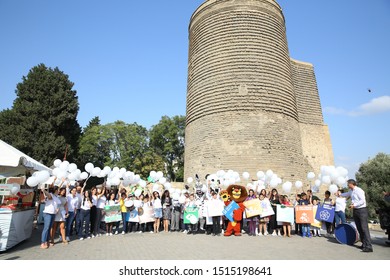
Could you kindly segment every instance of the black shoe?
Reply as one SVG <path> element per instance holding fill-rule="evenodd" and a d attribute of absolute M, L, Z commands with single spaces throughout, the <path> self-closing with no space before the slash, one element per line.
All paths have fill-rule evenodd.
<path fill-rule="evenodd" d="M 213 233 L 212 236 L 215 236 L 215 233 Z"/>
<path fill-rule="evenodd" d="M 189 231 L 188 230 L 187 234 L 191 234 L 193 232 Z"/>
<path fill-rule="evenodd" d="M 372 252 L 373 252 L 373 249 L 371 248 L 364 248 L 363 247 L 362 252 L 367 252 L 365 253 Z"/>
<path fill-rule="evenodd" d="M 210 232 L 206 232 L 206 235 L 210 235 L 211 233 Z M 213 233 L 213 235 L 214 235 L 214 234 Z"/>
<path fill-rule="evenodd" d="M 195 231 L 191 233 L 194 235 L 197 233 Z"/>

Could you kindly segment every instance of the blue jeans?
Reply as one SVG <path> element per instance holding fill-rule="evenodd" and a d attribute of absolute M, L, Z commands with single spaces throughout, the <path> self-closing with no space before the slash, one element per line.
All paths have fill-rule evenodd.
<path fill-rule="evenodd" d="M 73 223 L 75 217 L 75 213 L 69 211 L 68 214 L 68 218 L 66 220 L 66 237 L 69 237 L 70 236 L 70 232 L 72 227 L 72 223 Z"/>
<path fill-rule="evenodd" d="M 122 216 L 123 227 L 122 231 L 126 233 L 127 231 L 127 225 L 126 216 L 127 212 L 121 212 Z"/>
<path fill-rule="evenodd" d="M 335 212 L 335 220 L 336 226 L 340 224 L 344 224 L 346 223 L 346 217 L 344 212 L 342 211 L 339 211 Z M 341 220 L 341 223 L 340 222 Z"/>
<path fill-rule="evenodd" d="M 80 215 L 80 222 L 81 220 L 80 230 L 78 234 L 79 239 L 80 238 L 84 237 L 83 234 L 85 230 L 85 236 L 88 237 L 90 233 L 90 210 L 86 210 L 80 209 L 80 212 L 77 214 Z"/>
<path fill-rule="evenodd" d="M 302 236 L 310 236 L 310 224 L 302 224 Z"/>
<path fill-rule="evenodd" d="M 43 229 L 41 237 L 41 243 L 45 243 L 49 241 L 50 235 L 50 229 L 51 229 L 56 215 L 54 214 L 43 213 L 44 228 Z"/>

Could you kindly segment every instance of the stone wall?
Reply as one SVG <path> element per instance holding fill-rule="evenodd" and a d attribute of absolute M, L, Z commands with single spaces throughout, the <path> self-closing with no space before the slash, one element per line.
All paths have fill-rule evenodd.
<path fill-rule="evenodd" d="M 309 147 L 314 129 L 307 132 L 304 124 L 313 125 L 318 134 L 319 126 L 324 131 L 321 109 L 313 69 L 300 62 L 292 61 L 289 56 L 284 19 L 280 6 L 273 0 L 208 0 L 199 7 L 192 16 L 189 28 L 189 48 L 185 164 L 185 178 L 199 174 L 202 178 L 207 174 L 223 169 L 232 169 L 240 172 L 249 171 L 253 178 L 258 170 L 272 169 L 282 178 L 288 180 L 304 180 L 307 172 L 313 170 L 309 162 L 317 164 L 312 158 L 312 154 L 319 160 L 320 148 Z M 306 134 L 302 140 L 301 130 Z"/>

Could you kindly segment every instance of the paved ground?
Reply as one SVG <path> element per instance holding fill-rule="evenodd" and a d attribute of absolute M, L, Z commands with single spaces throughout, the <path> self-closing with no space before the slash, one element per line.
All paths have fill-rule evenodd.
<path fill-rule="evenodd" d="M 32 237 L 7 251 L 0 253 L 0 260 L 133 260 L 233 260 L 237 259 L 250 260 L 384 260 L 390 260 L 390 247 L 385 245 L 386 238 L 383 231 L 372 231 L 372 237 L 374 245 L 374 253 L 362 253 L 357 247 L 360 243 L 355 246 L 340 245 L 334 238 L 318 237 L 309 239 L 296 236 L 288 238 L 268 236 L 256 237 L 249 236 L 245 234 L 240 237 L 234 237 L 214 236 L 201 234 L 195 235 L 187 235 L 179 232 L 154 234 L 148 233 L 131 233 L 124 235 L 103 236 L 83 241 L 75 240 L 66 245 L 59 243 L 48 249 L 40 249 L 40 236 L 42 225 L 34 231 Z"/>

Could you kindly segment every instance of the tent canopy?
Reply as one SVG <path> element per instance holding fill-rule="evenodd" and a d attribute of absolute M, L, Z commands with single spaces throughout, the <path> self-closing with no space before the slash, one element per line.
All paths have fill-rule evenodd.
<path fill-rule="evenodd" d="M 37 171 L 48 170 L 51 174 L 52 170 L 44 165 L 18 150 L 12 146 L 1 140 L 0 141 L 0 176 L 8 177 L 21 175 L 25 174 L 26 170 Z"/>

